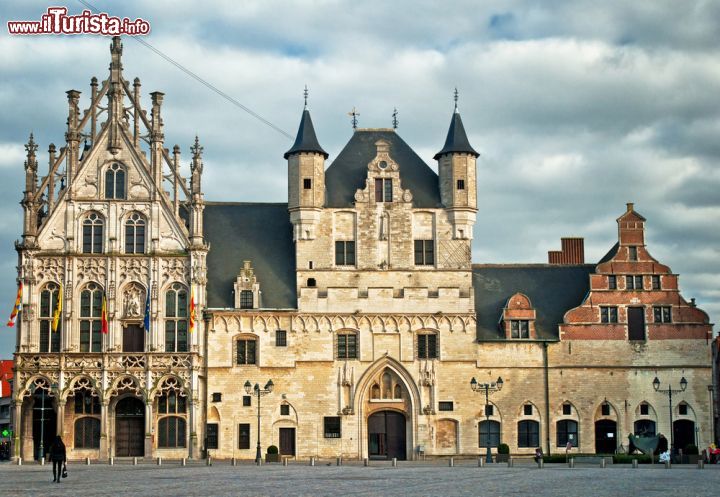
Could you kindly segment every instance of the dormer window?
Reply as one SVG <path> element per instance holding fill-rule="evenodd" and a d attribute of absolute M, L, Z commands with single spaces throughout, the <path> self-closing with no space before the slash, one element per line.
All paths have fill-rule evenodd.
<path fill-rule="evenodd" d="M 240 299 L 240 309 L 253 309 L 253 292 L 250 290 L 241 290 Z"/>
<path fill-rule="evenodd" d="M 250 261 L 243 261 L 243 266 L 234 283 L 235 301 L 235 307 L 241 309 L 254 309 L 261 306 L 259 285 Z"/>
<path fill-rule="evenodd" d="M 384 178 L 375 178 L 375 202 L 393 202 L 393 192 L 392 179 Z"/>
<path fill-rule="evenodd" d="M 501 327 L 504 332 L 506 338 L 518 340 L 536 338 L 535 319 L 536 321 L 536 312 L 529 298 L 525 295 L 521 293 L 517 293 L 509 298 L 503 311 L 500 322 Z"/>
<path fill-rule="evenodd" d="M 635 246 L 630 246 L 629 249 L 629 260 L 632 261 L 636 261 L 638 260 L 638 256 L 637 247 Z"/>

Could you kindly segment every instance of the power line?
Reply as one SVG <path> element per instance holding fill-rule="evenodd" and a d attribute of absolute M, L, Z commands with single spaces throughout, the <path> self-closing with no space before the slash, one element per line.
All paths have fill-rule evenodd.
<path fill-rule="evenodd" d="M 207 81 L 192 71 L 162 52 L 140 37 L 130 37 L 152 51 L 159 56 L 179 69 L 192 78 L 231 103 L 276 131 L 288 138 L 293 139 L 294 137 L 282 129 L 263 117 L 244 105 L 234 98 Z M 101 11 L 84 0 L 77 1 L 96 13 Z"/>

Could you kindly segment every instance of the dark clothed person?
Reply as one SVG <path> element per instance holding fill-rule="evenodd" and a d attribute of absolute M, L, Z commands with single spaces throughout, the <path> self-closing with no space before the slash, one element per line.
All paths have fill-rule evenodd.
<path fill-rule="evenodd" d="M 49 458 L 53 465 L 53 482 L 60 482 L 64 463 L 66 460 L 66 448 L 60 436 L 57 436 L 55 440 L 49 449 Z"/>

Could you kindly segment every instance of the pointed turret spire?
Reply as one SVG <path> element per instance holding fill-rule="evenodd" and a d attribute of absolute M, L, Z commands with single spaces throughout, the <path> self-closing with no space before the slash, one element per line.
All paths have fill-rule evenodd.
<path fill-rule="evenodd" d="M 323 150 L 318 141 L 316 135 L 309 110 L 307 108 L 307 86 L 304 91 L 305 101 L 305 105 L 298 131 L 295 141 L 292 147 L 283 155 L 286 160 L 291 155 L 303 152 L 312 152 L 321 154 L 327 159 L 329 154 Z"/>
<path fill-rule="evenodd" d="M 457 107 L 458 95 L 456 88 L 454 93 L 455 107 L 444 146 L 441 151 L 434 155 L 435 161 L 445 154 L 454 153 L 465 153 L 473 155 L 477 157 L 480 155 L 470 144 L 465 131 L 460 114 Z"/>

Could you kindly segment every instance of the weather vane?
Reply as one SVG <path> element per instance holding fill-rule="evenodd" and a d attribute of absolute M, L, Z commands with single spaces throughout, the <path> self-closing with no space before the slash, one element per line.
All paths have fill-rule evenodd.
<path fill-rule="evenodd" d="M 360 114 L 357 112 L 355 107 L 353 107 L 352 111 L 347 114 L 352 117 L 352 121 L 351 121 L 353 129 L 357 129 L 358 122 L 357 118 Z"/>
<path fill-rule="evenodd" d="M 459 94 L 457 88 L 458 87 L 455 87 L 454 94 L 454 104 L 455 102 L 454 108 L 457 113 L 458 107 L 458 98 Z"/>
<path fill-rule="evenodd" d="M 304 89 L 304 108 L 307 109 L 308 94 L 309 94 L 308 88 L 306 84 L 305 86 Z"/>
<path fill-rule="evenodd" d="M 397 129 L 399 122 L 397 116 L 398 116 L 398 112 L 396 108 L 394 108 L 392 116 L 392 121 L 393 129 Z"/>

